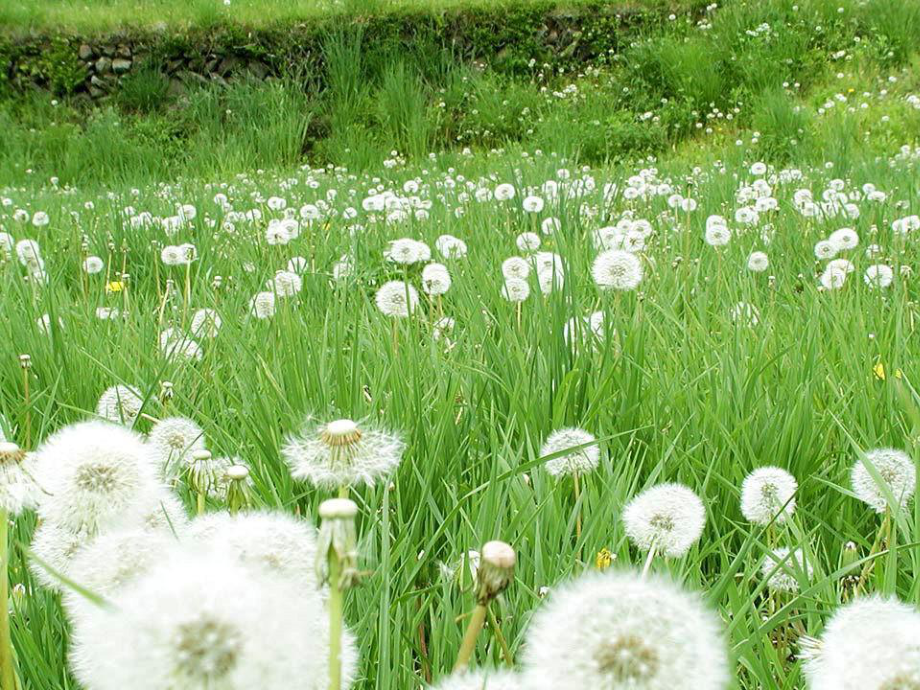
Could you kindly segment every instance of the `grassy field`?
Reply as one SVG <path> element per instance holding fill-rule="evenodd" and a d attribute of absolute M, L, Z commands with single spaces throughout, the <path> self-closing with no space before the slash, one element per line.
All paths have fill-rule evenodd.
<path fill-rule="evenodd" d="M 132 28 L 142 28 L 204 26 L 229 23 L 250 27 L 256 27 L 308 20 L 339 14 L 365 16 L 391 12 L 445 11 L 500 7 L 503 1 L 467 0 L 292 0 L 288 2 L 277 0 L 143 0 L 136 2 L 129 0 L 82 1 L 78 0 L 4 0 L 0 5 L 0 26 L 7 30 L 42 29 L 95 33 Z M 678 11 L 698 4 L 691 0 L 631 0 L 620 5 L 625 12 L 634 7 L 671 9 Z M 568 0 L 563 7 L 577 7 L 582 0 Z"/>
<path fill-rule="evenodd" d="M 397 434 L 405 445 L 397 468 L 344 491 L 356 503 L 359 585 L 345 592 L 344 618 L 360 654 L 352 687 L 362 690 L 433 687 L 450 676 L 477 597 L 469 568 L 485 541 L 501 539 L 518 554 L 512 583 L 493 602 L 470 665 L 498 670 L 512 661 L 524 679 L 440 686 L 446 690 L 547 688 L 532 620 L 564 591 L 564 583 L 586 574 L 649 571 L 698 594 L 717 619 L 731 680 L 700 680 L 698 688 L 914 690 L 920 681 L 917 643 L 900 644 L 900 628 L 865 619 L 844 674 L 806 681 L 806 652 L 842 605 L 868 593 L 895 596 L 920 613 L 920 504 L 909 499 L 917 484 L 872 463 L 872 448 L 901 449 L 913 469 L 920 454 L 920 366 L 917 361 L 920 177 L 920 84 L 917 48 L 909 39 L 919 11 L 898 2 L 726 3 L 699 22 L 678 21 L 651 29 L 618 57 L 578 72 L 511 76 L 459 63 L 425 72 L 426 55 L 397 62 L 341 35 L 330 39 L 330 68 L 318 97 L 295 78 L 195 92 L 181 102 L 149 99 L 157 77 L 92 112 L 65 97 L 36 93 L 0 101 L 5 146 L 0 151 L 0 425 L 6 438 L 55 461 L 52 433 L 100 413 L 99 399 L 112 385 L 131 386 L 143 406 L 132 428 L 155 440 L 159 421 L 181 415 L 201 426 L 200 446 L 249 469 L 244 501 L 221 481 L 203 489 L 195 462 L 170 475 L 170 492 L 183 506 L 169 534 L 201 546 L 181 515 L 273 511 L 316 525 L 320 503 L 342 492 L 293 477 L 284 449 L 307 426 L 344 418 Z M 123 654 L 89 631 L 108 615 L 61 608 L 81 586 L 80 553 L 108 562 L 99 544 L 129 522 L 75 532 L 71 552 L 32 539 L 52 525 L 65 497 L 46 492 L 10 525 L 11 638 L 22 689 L 242 688 L 241 680 L 214 679 L 225 656 L 212 656 L 208 678 L 186 676 L 190 654 L 153 657 L 160 600 L 124 631 Z M 706 523 L 680 556 L 638 544 L 626 506 L 646 490 L 669 481 L 684 484 L 701 499 Z M 678 687 L 659 679 L 631 683 L 604 665 L 582 665 L 577 653 L 595 629 L 613 639 L 606 598 L 573 626 L 580 631 L 552 670 L 571 671 L 564 689 Z M 769 465 L 787 470 L 797 481 L 794 499 L 771 506 L 786 517 L 755 522 L 741 507 L 742 484 L 752 471 Z M 80 6 L 48 1 L 2 9 L 20 23 L 120 22 L 119 3 L 100 5 L 78 20 Z M 706 663 L 677 655 L 687 640 L 657 635 L 651 622 L 632 631 L 670 674 L 703 679 Z M 557 477 L 550 434 L 574 426 L 594 435 L 580 451 L 597 451 L 596 468 Z M 325 628 L 304 653 L 316 672 L 262 685 L 327 690 Z M 156 590 L 138 566 L 105 583 L 118 611 Z M 163 2 L 137 12 L 138 21 L 192 19 L 203 5 Z M 258 569 L 264 617 L 281 614 L 267 591 L 290 591 Z M 161 558 L 162 524 L 131 547 Z M 389 305 L 414 294 L 418 301 L 405 317 L 391 315 Z M 297 571 L 300 554 L 277 553 L 272 567 Z M 615 258 L 633 280 L 610 289 L 624 274 L 603 267 Z M 802 554 L 803 566 L 782 563 L 781 548 Z M 243 19 L 263 5 L 231 0 Z M 105 648 L 122 666 L 107 676 Z M 279 14 L 317 11 L 292 2 Z M 666 529 L 694 531 L 686 518 Z M 267 659 L 289 642 L 282 632 Z"/>

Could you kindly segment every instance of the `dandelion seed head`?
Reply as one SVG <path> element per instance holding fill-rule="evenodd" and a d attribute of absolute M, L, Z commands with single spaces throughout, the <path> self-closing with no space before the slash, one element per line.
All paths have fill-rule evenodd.
<path fill-rule="evenodd" d="M 810 690 L 914 690 L 920 680 L 920 613 L 914 608 L 894 599 L 874 595 L 857 599 L 837 609 L 826 625 L 819 641 L 811 642 L 807 647 L 803 666 Z"/>
<path fill-rule="evenodd" d="M 164 474 L 168 476 L 177 474 L 191 456 L 194 451 L 205 448 L 204 431 L 195 421 L 185 417 L 174 416 L 162 419 L 155 424 L 148 435 L 147 442 L 155 459 L 164 470 Z"/>
<path fill-rule="evenodd" d="M 215 513 L 193 519 L 190 526 L 189 537 L 205 547 L 219 549 L 246 566 L 261 569 L 272 575 L 289 579 L 308 591 L 316 590 L 320 587 L 316 577 L 317 539 L 316 529 L 309 523 L 282 513 L 268 511 L 231 515 L 227 513 Z"/>
<path fill-rule="evenodd" d="M 23 451 L 17 444 L 0 439 L 0 510 L 5 511 L 8 515 L 15 516 L 27 509 L 35 507 L 40 497 L 40 491 L 34 477 L 34 467 L 35 459 L 34 455 Z"/>
<path fill-rule="evenodd" d="M 692 490 L 682 484 L 666 483 L 645 490 L 630 501 L 625 507 L 622 517 L 627 535 L 637 548 L 646 552 L 654 548 L 660 554 L 670 558 L 681 558 L 699 540 L 705 524 L 706 514 L 701 500 Z"/>
<path fill-rule="evenodd" d="M 393 318 L 406 318 L 417 308 L 419 299 L 417 290 L 411 285 L 402 281 L 388 281 L 379 288 L 375 296 L 375 302 L 381 313 L 385 316 Z"/>
<path fill-rule="evenodd" d="M 646 690 L 670 690 L 683 687 L 699 690 L 723 690 L 729 679 L 727 652 L 716 616 L 705 608 L 697 596 L 680 590 L 668 581 L 653 578 L 644 580 L 631 573 L 609 570 L 604 573 L 585 575 L 553 591 L 548 601 L 535 615 L 530 626 L 525 656 L 530 672 L 528 688 L 547 690 L 555 688 L 639 688 Z"/>
<path fill-rule="evenodd" d="M 527 682 L 526 677 L 520 674 L 509 671 L 497 670 L 474 670 L 476 671 L 454 673 L 436 684 L 430 690 L 527 690 L 530 686 Z"/>
<path fill-rule="evenodd" d="M 175 554 L 120 591 L 114 599 L 114 610 L 99 610 L 80 618 L 74 628 L 71 660 L 74 673 L 83 686 L 95 690 L 159 690 L 163 688 L 220 688 L 231 690 L 258 687 L 267 690 L 285 690 L 325 674 L 323 648 L 328 647 L 328 634 L 321 621 L 324 616 L 320 597 L 283 580 L 268 577 L 209 552 L 195 553 L 177 549 Z"/>
<path fill-rule="evenodd" d="M 580 428 L 571 427 L 557 430 L 551 433 L 547 438 L 540 452 L 541 457 L 574 449 L 569 452 L 547 461 L 544 466 L 551 475 L 556 477 L 574 474 L 584 475 L 596 469 L 600 460 L 600 451 L 594 435 Z M 582 448 L 577 447 L 586 444 L 592 444 Z"/>
<path fill-rule="evenodd" d="M 813 573 L 813 567 L 807 562 L 803 550 L 799 548 L 793 551 L 788 548 L 778 548 L 765 557 L 761 569 L 762 577 L 767 580 L 769 588 L 774 591 L 792 593 L 799 592 L 799 579 L 803 576 L 806 581 L 810 581 Z"/>
<path fill-rule="evenodd" d="M 641 261 L 635 254 L 622 250 L 613 249 L 603 252 L 597 256 L 592 266 L 592 276 L 596 284 L 602 289 L 611 289 L 621 291 L 630 291 L 636 289 L 643 280 L 643 269 Z"/>
<path fill-rule="evenodd" d="M 741 491 L 741 511 L 746 519 L 757 525 L 766 526 L 775 520 L 776 524 L 781 524 L 793 514 L 795 509 L 795 494 L 798 488 L 796 479 L 787 471 L 777 467 L 768 466 L 756 469 L 745 478 Z"/>
<path fill-rule="evenodd" d="M 445 265 L 437 263 L 432 263 L 426 265 L 423 269 L 421 275 L 422 288 L 427 294 L 435 296 L 445 294 L 450 288 L 452 283 L 450 273 Z"/>
<path fill-rule="evenodd" d="M 502 288 L 501 294 L 503 298 L 510 302 L 520 303 L 526 301 L 530 295 L 530 285 L 526 280 L 515 278 L 507 278 Z"/>
<path fill-rule="evenodd" d="M 99 421 L 89 421 L 70 425 L 53 434 L 37 449 L 35 477 L 43 492 L 38 507 L 39 517 L 75 532 L 84 531 L 91 534 L 138 515 L 146 507 L 142 499 L 159 485 L 149 449 L 140 435 L 121 426 Z"/>
<path fill-rule="evenodd" d="M 915 493 L 916 467 L 910 456 L 903 451 L 890 448 L 881 448 L 865 452 L 865 462 L 859 458 L 852 467 L 851 482 L 854 493 L 878 513 L 884 512 L 889 505 L 884 491 L 876 482 L 872 475 L 866 467 L 866 463 L 871 464 L 894 499 L 896 507 L 904 508 Z"/>
<path fill-rule="evenodd" d="M 121 385 L 115 385 L 105 390 L 98 402 L 96 411 L 98 416 L 105 420 L 127 426 L 132 426 L 140 414 L 144 401 L 140 392 L 136 387 Z"/>
<path fill-rule="evenodd" d="M 349 420 L 338 420 L 324 424 L 316 424 L 309 420 L 303 432 L 289 437 L 281 452 L 296 479 L 305 480 L 321 488 L 333 488 L 363 484 L 372 485 L 389 477 L 399 465 L 404 448 L 403 440 L 396 434 Z"/>

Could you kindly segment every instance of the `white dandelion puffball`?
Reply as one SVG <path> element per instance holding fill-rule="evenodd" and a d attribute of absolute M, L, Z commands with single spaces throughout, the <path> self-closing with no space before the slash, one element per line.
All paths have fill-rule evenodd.
<path fill-rule="evenodd" d="M 679 558 L 685 555 L 702 534 L 706 519 L 705 509 L 699 497 L 688 487 L 675 483 L 666 483 L 649 488 L 632 499 L 625 507 L 622 516 L 627 536 L 642 552 L 655 549 L 656 553 L 673 558 Z"/>
<path fill-rule="evenodd" d="M 544 200 L 540 197 L 532 195 L 524 198 L 522 204 L 523 210 L 528 213 L 538 213 L 542 211 L 544 207 Z"/>
<path fill-rule="evenodd" d="M 323 647 L 328 645 L 321 620 L 325 617 L 320 597 L 279 579 L 271 580 L 211 553 L 195 554 L 180 552 L 123 590 L 114 600 L 115 609 L 97 611 L 76 621 L 71 661 L 75 675 L 86 690 L 160 690 L 167 688 L 241 690 L 252 688 L 287 690 L 325 676 Z"/>
<path fill-rule="evenodd" d="M 445 259 L 456 259 L 466 257 L 468 250 L 467 244 L 462 240 L 454 236 L 445 234 L 438 237 L 435 243 L 437 249 Z"/>
<path fill-rule="evenodd" d="M 467 672 L 456 672 L 432 686 L 430 690 L 527 690 L 531 687 L 525 676 L 511 671 L 486 669 Z"/>
<path fill-rule="evenodd" d="M 842 288 L 846 282 L 847 274 L 846 270 L 839 268 L 833 268 L 829 267 L 820 275 L 820 281 L 824 290 L 834 290 Z"/>
<path fill-rule="evenodd" d="M 895 507 L 902 508 L 909 502 L 915 490 L 916 474 L 916 465 L 908 454 L 900 450 L 888 448 L 867 451 L 864 458 L 858 458 L 852 469 L 851 482 L 853 490 L 859 499 L 865 502 L 879 513 L 884 512 L 889 505 L 885 490 L 876 481 L 866 467 L 866 463 L 871 464 L 894 499 Z"/>
<path fill-rule="evenodd" d="M 756 306 L 745 302 L 739 302 L 732 307 L 730 314 L 730 318 L 734 324 L 749 327 L 754 327 L 760 322 L 760 316 L 759 311 Z"/>
<path fill-rule="evenodd" d="M 383 284 L 377 291 L 375 298 L 375 302 L 382 315 L 393 318 L 406 318 L 417 308 L 419 299 L 417 290 L 411 285 L 402 281 L 390 281 Z"/>
<path fill-rule="evenodd" d="M 190 330 L 193 335 L 198 338 L 213 338 L 217 336 L 222 325 L 222 320 L 220 316 L 214 309 L 204 308 L 196 311 L 191 320 Z"/>
<path fill-rule="evenodd" d="M 86 273 L 91 275 L 100 273 L 104 268 L 104 262 L 99 256 L 88 256 L 83 263 L 83 268 Z"/>
<path fill-rule="evenodd" d="M 813 649 L 806 657 L 804 668 L 809 690 L 910 690 L 920 686 L 920 611 L 899 601 L 875 595 L 858 599 L 837 609 Z"/>
<path fill-rule="evenodd" d="M 256 512 L 233 515 L 226 513 L 213 513 L 194 519 L 190 524 L 189 537 L 204 546 L 219 549 L 246 566 L 261 569 L 275 576 L 286 578 L 296 583 L 307 592 L 319 589 L 319 583 L 316 576 L 317 530 L 309 523 L 280 512 Z"/>
<path fill-rule="evenodd" d="M 745 478 L 741 491 L 741 512 L 747 520 L 757 525 L 766 526 L 775 521 L 778 525 L 784 522 L 795 512 L 795 496 L 798 486 L 796 478 L 784 469 L 769 466 L 756 469 Z"/>
<path fill-rule="evenodd" d="M 497 185 L 494 191 L 494 196 L 496 200 L 503 201 L 514 198 L 516 191 L 513 185 L 509 183 L 504 183 Z"/>
<path fill-rule="evenodd" d="M 764 558 L 761 571 L 763 579 L 767 579 L 768 586 L 771 590 L 790 593 L 796 593 L 799 589 L 800 580 L 810 581 L 813 574 L 813 568 L 806 560 L 804 553 L 799 547 L 793 551 L 787 548 L 778 548 Z"/>
<path fill-rule="evenodd" d="M 584 346 L 589 349 L 597 349 L 605 340 L 605 315 L 603 311 L 597 311 L 585 317 L 576 316 L 569 319 L 564 326 L 563 334 L 566 343 L 575 353 L 580 352 Z M 609 345 L 612 354 L 617 357 L 620 353 L 620 344 L 615 330 L 610 331 Z"/>
<path fill-rule="evenodd" d="M 868 267 L 864 274 L 864 282 L 869 286 L 873 288 L 887 288 L 892 284 L 894 277 L 894 272 L 892 268 L 883 264 L 877 264 Z"/>
<path fill-rule="evenodd" d="M 815 257 L 820 260 L 826 260 L 834 258 L 840 249 L 837 246 L 828 240 L 821 240 L 815 244 L 814 249 Z"/>
<path fill-rule="evenodd" d="M 276 309 L 276 297 L 274 292 L 270 291 L 264 291 L 256 294 L 250 301 L 250 313 L 259 319 L 267 319 L 274 316 Z"/>
<path fill-rule="evenodd" d="M 274 278 L 269 282 L 267 287 L 275 292 L 277 296 L 285 298 L 294 296 L 302 290 L 303 280 L 297 273 L 288 271 L 277 271 Z"/>
<path fill-rule="evenodd" d="M 716 248 L 726 246 L 730 242 L 732 235 L 731 231 L 727 226 L 716 224 L 706 228 L 705 235 L 705 240 L 708 245 Z"/>
<path fill-rule="evenodd" d="M 36 451 L 35 479 L 43 491 L 38 507 L 39 517 L 75 532 L 84 531 L 91 534 L 122 521 L 147 507 L 142 499 L 158 487 L 157 476 L 148 448 L 140 435 L 121 426 L 99 421 L 89 421 L 70 425 L 53 434 Z"/>
<path fill-rule="evenodd" d="M 526 280 L 515 278 L 506 279 L 501 292 L 503 298 L 510 302 L 520 303 L 526 301 L 530 295 L 530 285 Z"/>
<path fill-rule="evenodd" d="M 590 472 L 598 467 L 600 459 L 600 450 L 597 444 L 595 436 L 585 430 L 573 427 L 561 429 L 553 432 L 548 436 L 540 451 L 541 457 L 559 453 L 563 454 L 545 462 L 544 466 L 551 475 L 557 477 L 565 475 L 577 474 L 582 475 Z M 578 447 L 586 444 L 590 444 L 583 448 Z M 563 453 L 571 449 L 571 452 Z"/>
<path fill-rule="evenodd" d="M 35 507 L 40 496 L 40 490 L 34 478 L 34 472 L 35 456 L 20 449 L 18 445 L 0 439 L 0 510 L 4 511 L 11 516 L 15 516 L 27 509 Z"/>
<path fill-rule="evenodd" d="M 333 488 L 364 484 L 371 485 L 390 476 L 400 463 L 405 445 L 399 436 L 390 432 L 365 426 L 349 419 L 340 419 L 324 424 L 309 424 L 301 434 L 289 437 L 281 453 L 288 464 L 295 479 L 306 480 L 320 488 Z"/>
<path fill-rule="evenodd" d="M 152 532 L 163 531 L 178 537 L 184 534 L 189 524 L 189 519 L 184 505 L 176 496 L 164 487 L 156 487 L 142 498 L 143 508 L 135 519 L 127 522 L 125 526 Z"/>
<path fill-rule="evenodd" d="M 752 272 L 760 273 L 766 271 L 769 266 L 769 259 L 766 253 L 759 251 L 755 251 L 749 255 L 747 263 L 747 268 Z"/>
<path fill-rule="evenodd" d="M 384 253 L 384 257 L 388 260 L 401 265 L 410 265 L 419 262 L 428 260 L 431 254 L 430 249 L 425 243 L 409 238 L 403 238 L 391 242 L 388 248 Z"/>
<path fill-rule="evenodd" d="M 204 431 L 197 423 L 186 417 L 175 416 L 162 419 L 156 423 L 149 433 L 147 442 L 151 449 L 153 458 L 160 464 L 166 475 L 175 475 L 189 459 L 194 451 L 204 449 Z"/>
<path fill-rule="evenodd" d="M 591 270 L 594 281 L 601 289 L 611 289 L 621 291 L 628 291 L 636 289 L 643 280 L 643 269 L 641 261 L 636 255 L 626 251 L 613 249 L 603 252 L 596 257 Z"/>
<path fill-rule="evenodd" d="M 71 564 L 76 555 L 92 540 L 84 533 L 80 534 L 50 522 L 42 522 L 35 530 L 30 546 L 30 550 L 34 557 L 30 559 L 30 569 L 40 584 L 48 590 L 58 592 L 66 587 L 57 575 L 68 577 Z"/>
<path fill-rule="evenodd" d="M 436 296 L 445 294 L 450 288 L 452 283 L 450 273 L 445 265 L 437 263 L 426 264 L 422 271 L 421 276 L 422 289 L 427 294 Z"/>
<path fill-rule="evenodd" d="M 728 656 L 717 616 L 706 608 L 697 595 L 682 591 L 665 579 L 643 579 L 629 572 L 608 571 L 602 574 L 587 574 L 553 591 L 548 601 L 533 617 L 528 634 L 525 657 L 530 672 L 527 690 L 550 690 L 584 688 L 667 690 L 682 688 L 697 690 L 723 690 L 729 683 Z"/>
<path fill-rule="evenodd" d="M 541 246 L 541 239 L 538 234 L 531 232 L 526 232 L 519 234 L 516 240 L 516 245 L 521 252 L 527 253 L 536 251 Z"/>
<path fill-rule="evenodd" d="M 524 258 L 515 256 L 507 259 L 502 263 L 501 269 L 503 277 L 507 280 L 512 278 L 522 280 L 526 280 L 530 274 L 531 270 L 531 264 Z"/>
<path fill-rule="evenodd" d="M 68 566 L 68 578 L 85 590 L 106 600 L 145 574 L 163 560 L 169 549 L 177 543 L 173 536 L 164 532 L 152 532 L 145 530 L 116 530 L 99 536 L 75 554 Z M 73 621 L 91 612 L 96 605 L 74 589 L 65 587 L 63 599 L 64 607 Z"/>
<path fill-rule="evenodd" d="M 847 250 L 855 248 L 859 243 L 859 238 L 857 233 L 851 228 L 842 228 L 832 233 L 827 240 L 839 250 Z"/>
<path fill-rule="evenodd" d="M 140 391 L 136 388 L 131 386 L 115 385 L 105 390 L 98 402 L 96 412 L 99 417 L 110 422 L 132 426 L 140 414 L 144 401 Z"/>

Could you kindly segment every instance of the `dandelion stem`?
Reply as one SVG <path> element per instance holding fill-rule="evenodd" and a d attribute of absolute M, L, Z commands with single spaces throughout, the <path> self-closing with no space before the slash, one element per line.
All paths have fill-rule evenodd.
<path fill-rule="evenodd" d="M 9 617 L 9 582 L 8 575 L 9 553 L 8 532 L 9 525 L 8 516 L 6 510 L 0 510 L 0 690 L 16 690 L 17 686 L 15 673 Z"/>
<path fill-rule="evenodd" d="M 197 513 L 199 516 L 205 514 L 206 502 L 206 498 L 204 492 L 197 492 Z"/>
<path fill-rule="evenodd" d="M 25 449 L 31 448 L 31 409 L 30 394 L 29 371 L 29 367 L 23 365 L 22 369 L 24 394 L 25 420 L 25 430 L 24 434 L 25 440 Z"/>
<path fill-rule="evenodd" d="M 642 573 L 642 578 L 645 579 L 649 572 L 654 558 L 657 550 L 654 545 L 650 549 L 646 558 Z"/>
<path fill-rule="evenodd" d="M 330 621 L 329 634 L 329 690 L 341 690 L 341 646 L 343 611 L 342 570 L 338 555 L 334 547 L 330 547 L 328 553 L 328 578 L 330 590 L 328 604 Z"/>
<path fill-rule="evenodd" d="M 581 498 L 581 487 L 578 480 L 578 472 L 572 472 L 572 478 L 575 483 L 575 539 L 581 542 L 581 506 L 578 505 L 578 499 Z"/>
<path fill-rule="evenodd" d="M 463 670 L 467 667 L 476 647 L 477 639 L 483 626 L 487 613 L 488 603 L 477 603 L 477 604 L 471 615 L 454 667 L 455 672 Z"/>
<path fill-rule="evenodd" d="M 502 651 L 503 658 L 508 666 L 514 666 L 513 656 L 502 632 L 498 621 L 492 609 L 488 608 L 487 610 L 489 622 L 494 635 L 498 642 Z"/>
<path fill-rule="evenodd" d="M 345 499 L 349 498 L 349 487 L 343 484 L 339 486 L 338 495 L 339 498 L 343 498 Z"/>

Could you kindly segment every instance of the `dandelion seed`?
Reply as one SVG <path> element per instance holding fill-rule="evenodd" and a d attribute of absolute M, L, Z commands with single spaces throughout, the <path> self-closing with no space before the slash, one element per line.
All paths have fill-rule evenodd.
<path fill-rule="evenodd" d="M 103 529 L 118 525 L 148 507 L 141 499 L 159 485 L 149 449 L 141 436 L 121 426 L 99 421 L 90 421 L 70 425 L 53 434 L 36 451 L 35 479 L 43 492 L 38 507 L 39 517 L 75 533 L 84 532 L 94 534 Z"/>
<path fill-rule="evenodd" d="M 630 291 L 636 289 L 643 279 L 643 270 L 641 261 L 635 254 L 622 250 L 608 250 L 598 255 L 592 266 L 592 276 L 596 284 L 602 289 L 611 289 L 619 291 Z"/>
<path fill-rule="evenodd" d="M 316 486 L 327 489 L 364 484 L 371 485 L 390 477 L 400 463 L 405 445 L 398 435 L 371 427 L 366 427 L 348 419 L 342 419 L 324 424 L 316 424 L 309 421 L 305 429 L 301 434 L 289 437 L 281 453 L 296 479 L 309 481 Z"/>
<path fill-rule="evenodd" d="M 100 258 L 96 256 L 88 256 L 83 263 L 83 268 L 86 273 L 91 275 L 100 273 L 104 268 L 104 261 Z"/>
<path fill-rule="evenodd" d="M 320 598 L 282 580 L 256 576 L 253 571 L 211 554 L 178 553 L 118 593 L 115 610 L 100 610 L 79 619 L 74 629 L 74 645 L 71 655 L 72 668 L 81 685 L 89 690 L 160 690 L 164 688 L 219 688 L 233 690 L 258 687 L 267 690 L 286 690 L 324 676 L 322 649 L 329 644 L 321 623 L 322 607 Z"/>
<path fill-rule="evenodd" d="M 594 435 L 582 429 L 572 427 L 555 431 L 548 436 L 540 452 L 541 457 L 560 453 L 564 454 L 545 462 L 544 468 L 553 476 L 558 477 L 576 473 L 583 475 L 596 469 L 600 460 L 600 451 Z M 582 449 L 578 446 L 587 446 Z"/>
<path fill-rule="evenodd" d="M 684 592 L 665 580 L 643 580 L 630 573 L 609 571 L 587 574 L 553 591 L 548 601 L 535 615 L 530 625 L 525 653 L 529 674 L 527 687 L 536 690 L 567 688 L 640 688 L 646 690 L 672 690 L 676 688 L 692 688 L 696 690 L 723 690 L 729 683 L 728 656 L 717 617 L 705 607 L 697 596 Z"/>
<path fill-rule="evenodd" d="M 868 267 L 864 274 L 864 282 L 869 286 L 875 288 L 888 288 L 893 282 L 894 276 L 894 272 L 889 266 L 882 264 L 877 264 Z"/>
<path fill-rule="evenodd" d="M 757 252 L 753 252 L 748 256 L 747 267 L 751 272 L 760 273 L 766 271 L 769 266 L 769 259 L 766 253 L 758 251 Z"/>
<path fill-rule="evenodd" d="M 514 278 L 507 278 L 504 284 L 501 293 L 503 298 L 511 302 L 519 303 L 527 300 L 530 294 L 530 286 L 525 280 Z"/>
<path fill-rule="evenodd" d="M 98 416 L 105 420 L 131 427 L 139 416 L 144 403 L 143 397 L 138 389 L 132 386 L 116 385 L 109 388 L 103 393 L 98 402 L 96 412 Z"/>
<path fill-rule="evenodd" d="M 151 449 L 153 456 L 163 469 L 167 476 L 176 474 L 179 468 L 189 460 L 193 452 L 205 448 L 204 433 L 201 427 L 195 422 L 188 418 L 175 416 L 163 419 L 157 422 L 149 433 L 147 442 Z"/>
<path fill-rule="evenodd" d="M 766 526 L 773 522 L 780 524 L 786 521 L 795 512 L 795 494 L 798 488 L 797 480 L 788 472 L 778 467 L 762 467 L 751 472 L 744 480 L 741 491 L 741 511 L 746 519 L 757 525 Z"/>
<path fill-rule="evenodd" d="M 36 506 L 39 496 L 39 488 L 35 481 L 34 474 L 34 455 L 24 451 L 16 444 L 0 439 L 0 511 L 10 516 L 17 516 L 25 510 Z"/>
<path fill-rule="evenodd" d="M 810 690 L 910 690 L 920 686 L 920 615 L 914 607 L 878 595 L 858 599 L 838 609 L 826 626 L 820 640 L 809 640 L 803 655 L 805 659 L 804 669 Z"/>
<path fill-rule="evenodd" d="M 916 476 L 916 467 L 909 454 L 889 447 L 866 451 L 864 459 L 858 459 L 852 468 L 851 479 L 853 490 L 859 499 L 871 506 L 878 513 L 883 513 L 889 506 L 886 491 L 891 494 L 895 503 L 894 508 L 903 509 L 914 495 Z M 885 487 L 880 486 L 865 465 L 871 465 Z"/>
<path fill-rule="evenodd" d="M 146 573 L 164 559 L 170 549 L 176 542 L 172 536 L 164 532 L 155 533 L 145 530 L 118 530 L 97 537 L 90 543 L 75 553 L 67 568 L 67 577 L 85 590 L 104 599 L 108 599 Z M 71 588 L 64 588 L 64 606 L 72 621 L 91 614 L 96 604 L 84 598 L 83 594 Z"/>
<path fill-rule="evenodd" d="M 647 489 L 631 500 L 624 509 L 622 516 L 627 536 L 641 551 L 658 553 L 671 558 L 682 558 L 700 538 L 706 521 L 706 512 L 700 499 L 689 487 L 674 483 L 666 483 Z"/>
<path fill-rule="evenodd" d="M 421 276 L 422 289 L 428 294 L 435 296 L 444 294 L 450 289 L 452 281 L 447 267 L 442 264 L 436 263 L 432 263 L 425 266 L 422 271 Z"/>
<path fill-rule="evenodd" d="M 503 262 L 501 268 L 504 279 L 511 279 L 526 280 L 531 272 L 531 264 L 526 260 L 520 257 L 510 257 Z"/>
<path fill-rule="evenodd" d="M 319 589 L 315 567 L 317 553 L 317 531 L 312 525 L 282 513 L 270 512 L 258 512 L 233 515 L 225 513 L 217 513 L 197 518 L 191 522 L 189 537 L 204 546 L 221 550 L 248 567 L 258 568 L 269 574 L 285 578 L 297 583 L 305 592 Z"/>
<path fill-rule="evenodd" d="M 779 592 L 794 593 L 799 591 L 799 582 L 801 577 L 810 582 L 813 572 L 813 568 L 805 559 L 804 552 L 800 548 L 793 551 L 787 548 L 778 548 L 773 553 L 766 556 L 762 566 L 762 577 L 767 580 L 768 585 L 771 590 Z"/>
<path fill-rule="evenodd" d="M 250 301 L 250 311 L 257 319 L 267 319 L 274 316 L 276 309 L 276 298 L 274 292 L 263 291 L 256 294 Z"/>
<path fill-rule="evenodd" d="M 50 591 L 61 592 L 64 586 L 58 575 L 67 577 L 74 558 L 90 539 L 85 533 L 77 533 L 51 522 L 43 522 L 36 528 L 31 541 L 30 549 L 35 558 L 30 560 L 30 568 L 38 583 Z"/>
<path fill-rule="evenodd" d="M 414 287 L 402 281 L 390 281 L 383 284 L 377 291 L 375 298 L 376 305 L 383 315 L 392 318 L 407 318 L 417 308 L 419 300 L 418 293 Z"/>

